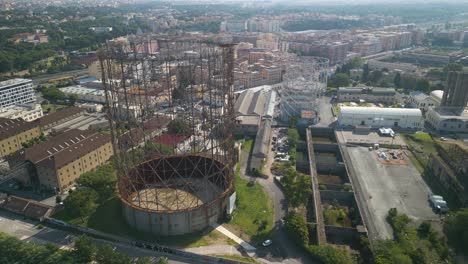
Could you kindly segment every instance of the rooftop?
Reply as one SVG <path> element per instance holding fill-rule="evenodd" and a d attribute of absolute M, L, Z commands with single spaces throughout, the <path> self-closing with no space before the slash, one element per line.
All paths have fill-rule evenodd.
<path fill-rule="evenodd" d="M 1 81 L 0 83 L 0 87 L 8 86 L 22 83 L 31 82 L 32 82 L 32 80 L 17 78 L 8 80 L 4 81 Z"/>
<path fill-rule="evenodd" d="M 3 140 L 18 134 L 25 131 L 29 130 L 35 127 L 37 127 L 37 123 L 35 122 L 27 122 L 21 119 L 9 119 L 1 117 L 0 118 L 0 140 Z"/>
<path fill-rule="evenodd" d="M 65 108 L 53 113 L 48 113 L 50 114 L 46 115 L 39 119 L 39 122 L 41 126 L 46 126 L 48 125 L 64 119 L 70 116 L 86 111 L 86 109 L 75 106 L 71 107 Z"/>
<path fill-rule="evenodd" d="M 341 107 L 340 110 L 340 114 L 347 115 L 387 115 L 408 116 L 422 116 L 421 110 L 416 108 L 389 108 L 369 107 Z"/>
<path fill-rule="evenodd" d="M 41 143 L 35 145 L 27 149 L 24 154 L 24 159 L 30 161 L 35 164 L 39 164 L 51 167 L 55 169 L 60 168 L 74 160 L 83 156 L 88 153 L 109 142 L 110 142 L 110 135 L 103 134 L 95 132 L 89 130 L 83 131 L 75 129 L 72 129 L 57 136 L 51 138 Z"/>

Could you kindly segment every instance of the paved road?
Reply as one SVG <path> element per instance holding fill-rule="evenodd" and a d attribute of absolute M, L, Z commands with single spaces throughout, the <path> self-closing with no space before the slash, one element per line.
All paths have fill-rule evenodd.
<path fill-rule="evenodd" d="M 334 122 L 335 118 L 332 113 L 331 108 L 332 107 L 331 102 L 331 98 L 327 96 L 321 96 L 320 98 L 316 99 L 317 101 L 318 106 L 319 110 L 319 116 L 320 120 L 316 125 L 316 126 L 327 127 L 331 126 Z"/>
<path fill-rule="evenodd" d="M 274 204 L 274 232 L 272 238 L 274 244 L 267 248 L 257 247 L 257 257 L 267 260 L 269 262 L 275 262 L 296 264 L 297 263 L 315 263 L 304 251 L 296 246 L 292 240 L 290 240 L 282 226 L 281 219 L 284 218 L 287 212 L 287 203 L 282 191 L 274 181 L 270 169 L 274 157 L 272 152 L 270 151 L 265 170 L 264 172 L 269 176 L 268 179 L 255 178 L 255 180 L 262 185 Z M 248 156 L 250 155 L 243 150 L 241 162 L 241 177 L 248 180 L 253 178 L 245 174 L 247 168 Z"/>
<path fill-rule="evenodd" d="M 64 249 L 71 248 L 74 240 L 77 236 L 66 231 L 45 227 L 41 229 L 37 228 L 38 222 L 36 221 L 29 220 L 6 211 L 0 210 L 0 232 L 8 234 L 22 240 L 40 244 L 52 243 Z M 96 244 L 108 244 L 116 248 L 116 250 L 127 254 L 132 257 L 142 257 L 144 256 L 149 257 L 153 260 L 157 260 L 159 256 L 155 252 L 123 244 L 116 243 L 98 239 L 93 239 Z M 169 259 L 171 263 L 177 264 L 188 263 L 198 263 L 195 261 L 171 257 Z"/>

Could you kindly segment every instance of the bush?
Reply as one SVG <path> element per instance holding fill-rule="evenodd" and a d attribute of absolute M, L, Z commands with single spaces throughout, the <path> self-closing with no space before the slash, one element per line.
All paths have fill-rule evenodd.
<path fill-rule="evenodd" d="M 322 263 L 329 264 L 351 264 L 356 262 L 353 259 L 346 251 L 333 247 L 329 245 L 321 246 L 309 245 L 304 247 L 306 250 L 313 258 Z"/>
<path fill-rule="evenodd" d="M 285 219 L 285 229 L 288 234 L 299 246 L 307 245 L 309 241 L 309 235 L 305 218 L 298 214 L 293 212 L 289 212 Z"/>

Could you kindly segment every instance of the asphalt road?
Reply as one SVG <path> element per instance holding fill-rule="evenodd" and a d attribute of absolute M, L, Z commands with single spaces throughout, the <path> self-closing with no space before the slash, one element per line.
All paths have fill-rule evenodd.
<path fill-rule="evenodd" d="M 36 226 L 40 223 L 36 221 L 29 220 L 6 211 L 0 210 L 0 232 L 8 234 L 24 241 L 27 241 L 39 244 L 45 244 L 49 243 L 54 244 L 64 249 L 72 248 L 74 239 L 77 237 L 75 234 L 62 230 L 55 229 L 47 227 L 40 229 Z M 124 244 L 121 244 L 93 238 L 94 242 L 97 244 L 108 244 L 117 249 L 115 250 L 121 252 L 133 257 L 149 257 L 155 261 L 161 256 L 152 251 L 139 248 Z M 198 263 L 195 261 L 172 257 L 169 257 L 169 262 L 174 264 L 191 263 Z"/>
<path fill-rule="evenodd" d="M 319 111 L 319 116 L 320 120 L 316 125 L 316 126 L 325 127 L 333 126 L 334 121 L 335 123 L 335 118 L 332 113 L 331 108 L 332 107 L 331 102 L 331 98 L 327 96 L 321 96 L 320 98 L 316 99 L 318 105 Z"/>
<path fill-rule="evenodd" d="M 287 202 L 283 193 L 279 186 L 274 182 L 273 177 L 270 171 L 270 168 L 275 154 L 270 151 L 265 170 L 268 175 L 268 179 L 256 178 L 254 179 L 262 185 L 274 204 L 274 232 L 272 238 L 273 244 L 267 248 L 263 247 L 257 247 L 257 256 L 272 262 L 291 263 L 291 264 L 304 263 L 316 263 L 309 257 L 307 253 L 295 245 L 295 244 L 287 235 L 281 223 L 281 219 L 284 218 L 287 212 Z M 247 168 L 248 158 L 249 154 L 243 151 L 241 162 L 241 177 L 248 180 L 253 178 L 245 174 Z M 273 136 L 274 132 L 270 135 Z"/>

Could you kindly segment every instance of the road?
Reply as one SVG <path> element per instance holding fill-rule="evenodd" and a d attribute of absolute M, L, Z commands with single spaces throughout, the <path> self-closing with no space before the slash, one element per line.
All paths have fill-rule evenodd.
<path fill-rule="evenodd" d="M 316 103 L 318 104 L 319 112 L 319 116 L 320 120 L 315 126 L 325 127 L 329 127 L 332 126 L 335 121 L 335 117 L 333 116 L 331 108 L 332 106 L 331 102 L 331 98 L 327 96 L 321 96 L 320 98 L 316 99 Z"/>
<path fill-rule="evenodd" d="M 22 217 L 6 211 L 0 210 L 0 232 L 2 232 L 18 238 L 18 239 L 39 244 L 45 244 L 49 243 L 54 244 L 64 249 L 72 248 L 73 242 L 77 235 L 66 231 L 45 227 L 39 230 L 38 226 L 39 222 L 26 219 Z M 159 255 L 152 251 L 139 248 L 128 245 L 92 238 L 96 244 L 108 244 L 117 249 L 115 250 L 121 252 L 133 257 L 149 257 L 153 260 L 158 260 Z M 175 264 L 190 263 L 197 263 L 196 261 L 177 258 L 170 256 L 168 261 Z"/>
<path fill-rule="evenodd" d="M 79 69 L 81 70 L 76 70 L 64 72 L 53 74 L 48 74 L 46 75 L 33 78 L 32 78 L 34 86 L 35 85 L 37 85 L 42 82 L 47 81 L 51 79 L 59 78 L 67 76 L 80 76 L 89 74 L 87 69 Z"/>
<path fill-rule="evenodd" d="M 287 202 L 282 191 L 274 181 L 270 169 L 275 154 L 270 151 L 265 167 L 264 173 L 268 175 L 268 179 L 256 178 L 254 179 L 263 186 L 268 195 L 274 203 L 274 232 L 272 237 L 273 243 L 269 248 L 257 248 L 257 256 L 268 261 L 294 264 L 301 263 L 315 263 L 306 252 L 296 246 L 294 242 L 288 237 L 283 227 L 280 219 L 284 218 L 287 212 Z M 253 178 L 245 174 L 247 167 L 249 153 L 243 151 L 241 161 L 241 177 L 250 181 Z"/>

